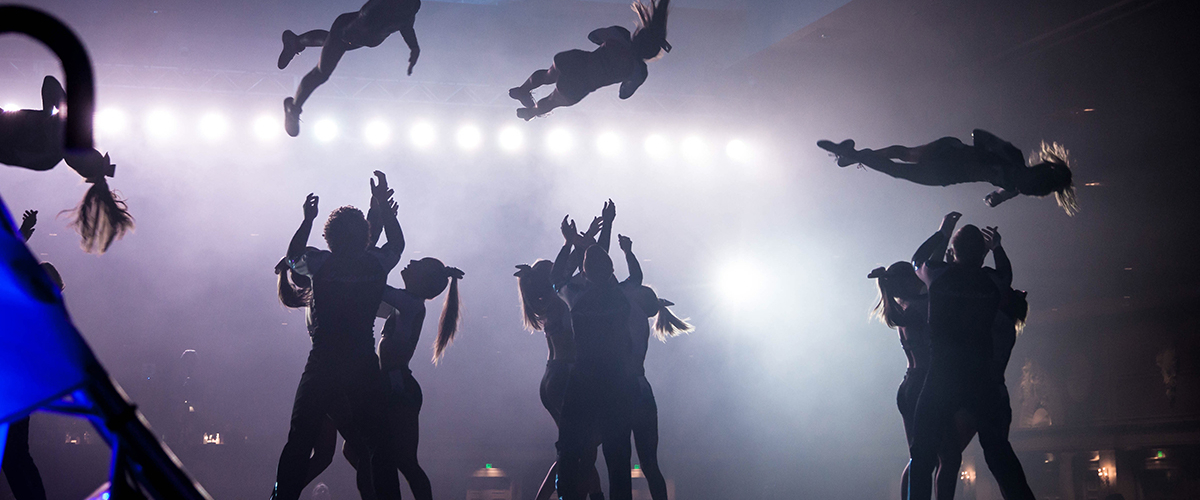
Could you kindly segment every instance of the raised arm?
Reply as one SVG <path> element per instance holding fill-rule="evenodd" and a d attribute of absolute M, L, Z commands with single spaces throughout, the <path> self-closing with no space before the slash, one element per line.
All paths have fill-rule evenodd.
<path fill-rule="evenodd" d="M 22 219 L 22 223 L 20 227 L 20 231 L 22 238 L 26 241 L 28 241 L 34 232 L 37 221 L 37 217 L 38 211 L 34 210 L 26 210 L 23 214 Z"/>
<path fill-rule="evenodd" d="M 918 267 L 928 262 L 942 262 L 946 247 L 954 231 L 956 225 L 961 216 L 959 212 L 951 212 L 944 217 L 941 225 L 938 231 L 927 239 L 917 250 L 912 257 L 913 264 Z"/>
<path fill-rule="evenodd" d="M 610 198 L 604 205 L 601 216 L 602 224 L 599 237 L 597 243 L 607 252 L 609 252 L 612 229 L 612 224 L 616 216 L 616 210 L 615 205 Z"/>
<path fill-rule="evenodd" d="M 389 271 L 398 263 L 405 246 L 404 236 L 397 218 L 396 208 L 391 198 L 394 191 L 388 188 L 386 176 L 382 171 L 374 171 L 375 176 L 380 180 L 377 185 L 374 179 L 370 180 L 373 203 L 377 203 L 381 210 L 380 218 L 382 219 L 384 231 L 387 237 L 387 242 L 379 249 L 384 253 L 387 260 L 384 264 Z"/>
<path fill-rule="evenodd" d="M 618 234 L 618 245 L 625 254 L 627 266 L 629 271 L 629 275 L 623 283 L 630 284 L 636 286 L 641 286 L 643 281 L 643 273 L 637 258 L 632 251 L 632 243 L 631 238 Z"/>
<path fill-rule="evenodd" d="M 555 287 L 560 286 L 565 283 L 570 276 L 572 270 L 568 269 L 570 265 L 571 250 L 576 237 L 576 227 L 574 222 L 569 220 L 569 215 L 564 217 L 560 228 L 564 237 L 564 245 L 556 257 L 551 272 L 551 282 Z"/>
<path fill-rule="evenodd" d="M 1013 273 L 1011 262 L 1001 244 L 1001 237 L 997 227 L 988 227 L 983 230 L 983 235 L 987 246 L 992 251 L 997 273 L 1001 281 L 1001 284 L 1006 288 L 1011 288 L 1013 277 Z"/>
<path fill-rule="evenodd" d="M 288 260 L 295 261 L 304 255 L 312 228 L 313 222 L 317 216 L 319 197 L 311 193 L 307 197 L 303 206 L 304 214 L 304 220 L 294 235 L 289 245 L 287 254 Z"/>

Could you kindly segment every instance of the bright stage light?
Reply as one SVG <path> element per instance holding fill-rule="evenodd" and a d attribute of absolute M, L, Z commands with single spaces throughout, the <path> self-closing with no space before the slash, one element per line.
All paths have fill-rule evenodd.
<path fill-rule="evenodd" d="M 437 132 L 433 125 L 427 122 L 417 122 L 410 130 L 410 139 L 413 145 L 420 149 L 424 149 L 430 147 L 436 142 L 437 136 Z"/>
<path fill-rule="evenodd" d="M 19 105 L 13 102 L 9 102 L 0 107 L 0 111 L 10 112 L 15 111 L 22 109 Z"/>
<path fill-rule="evenodd" d="M 199 124 L 199 131 L 201 136 L 210 141 L 214 141 L 219 140 L 225 137 L 229 128 L 228 123 L 224 117 L 218 113 L 214 112 L 210 112 L 201 117 Z"/>
<path fill-rule="evenodd" d="M 726 264 L 718 273 L 716 284 L 722 297 L 728 302 L 736 305 L 750 302 L 762 296 L 766 282 L 765 274 L 753 263 L 743 260 L 737 260 Z"/>
<path fill-rule="evenodd" d="M 726 153 L 729 158 L 738 162 L 746 162 L 752 160 L 753 151 L 751 147 L 744 141 L 740 139 L 733 139 L 726 145 Z"/>
<path fill-rule="evenodd" d="M 681 154 L 689 161 L 696 163 L 704 161 L 708 159 L 710 154 L 708 146 L 703 139 L 697 136 L 689 136 L 682 141 L 681 146 Z"/>
<path fill-rule="evenodd" d="M 145 120 L 145 125 L 147 134 L 157 139 L 169 139 L 174 137 L 178 130 L 178 124 L 177 120 L 171 111 L 165 108 L 160 108 L 152 111 L 148 114 Z"/>
<path fill-rule="evenodd" d="M 659 160 L 665 159 L 670 153 L 670 145 L 667 139 L 661 135 L 657 134 L 651 134 L 645 141 L 644 146 L 647 153 L 649 155 L 654 159 Z"/>
<path fill-rule="evenodd" d="M 364 128 L 364 138 L 371 146 L 381 146 L 385 144 L 390 140 L 391 132 L 389 125 L 381 119 L 369 121 Z"/>
<path fill-rule="evenodd" d="M 546 147 L 551 153 L 558 154 L 564 154 L 570 151 L 574 146 L 574 139 L 571 133 L 565 129 L 559 128 L 549 132 L 546 137 Z"/>
<path fill-rule="evenodd" d="M 600 154 L 609 157 L 613 157 L 618 155 L 624 151 L 624 142 L 619 134 L 614 132 L 608 131 L 600 134 L 597 139 L 596 146 Z"/>
<path fill-rule="evenodd" d="M 117 135 L 123 133 L 126 129 L 128 125 L 128 117 L 124 112 L 116 108 L 107 108 L 94 115 L 94 126 L 99 134 Z"/>
<path fill-rule="evenodd" d="M 314 124 L 313 131 L 316 139 L 321 142 L 329 142 L 336 138 L 338 131 L 338 126 L 336 122 L 331 119 L 321 119 Z"/>
<path fill-rule="evenodd" d="M 508 152 L 514 152 L 518 151 L 523 147 L 525 138 L 521 129 L 516 126 L 507 126 L 499 132 L 497 139 L 501 149 Z"/>
<path fill-rule="evenodd" d="M 463 125 L 458 130 L 456 134 L 456 141 L 459 147 L 464 150 L 473 150 L 478 148 L 482 141 L 482 133 L 480 129 L 473 125 Z"/>
<path fill-rule="evenodd" d="M 266 141 L 272 140 L 280 137 L 283 127 L 283 123 L 273 115 L 261 115 L 253 122 L 253 130 L 256 137 L 261 140 Z"/>

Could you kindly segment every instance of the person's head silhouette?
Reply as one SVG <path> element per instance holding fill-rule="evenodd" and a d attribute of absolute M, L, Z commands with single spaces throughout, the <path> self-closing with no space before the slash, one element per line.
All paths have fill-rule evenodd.
<path fill-rule="evenodd" d="M 363 213 L 357 208 L 350 206 L 344 206 L 336 209 L 331 213 L 325 224 L 323 234 L 330 251 L 339 254 L 365 250 L 369 240 L 369 225 Z"/>

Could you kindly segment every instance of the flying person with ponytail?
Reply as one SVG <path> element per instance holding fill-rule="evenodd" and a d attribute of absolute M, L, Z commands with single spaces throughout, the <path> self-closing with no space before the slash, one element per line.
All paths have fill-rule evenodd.
<path fill-rule="evenodd" d="M 633 348 L 632 356 L 638 392 L 633 405 L 631 428 L 640 464 L 640 469 L 645 477 L 653 500 L 667 500 L 667 486 L 657 458 L 658 438 L 658 411 L 652 388 L 645 376 L 645 361 L 651 335 L 648 319 L 657 316 L 654 332 L 655 337 L 665 342 L 666 338 L 692 331 L 692 326 L 672 313 L 668 307 L 674 304 L 664 299 L 659 298 L 651 288 L 642 284 L 643 276 L 641 266 L 632 250 L 632 240 L 624 235 L 618 235 L 618 243 L 626 258 L 630 276 L 619 285 L 630 303 L 630 329 Z"/>
<path fill-rule="evenodd" d="M 510 89 L 509 95 L 524 106 L 516 111 L 519 118 L 527 120 L 544 115 L 557 107 L 570 106 L 579 102 L 590 93 L 606 86 L 620 84 L 620 99 L 629 99 L 648 77 L 647 61 L 655 60 L 673 47 L 666 41 L 669 0 L 649 0 L 649 4 L 637 0 L 631 5 L 637 16 L 637 27 L 633 34 L 620 25 L 593 30 L 588 36 L 589 41 L 600 46 L 591 52 L 575 49 L 556 54 L 552 65 L 547 69 L 535 71 L 521 86 Z M 540 100 L 536 102 L 531 94 L 534 88 L 554 84 L 556 89 Z"/>
<path fill-rule="evenodd" d="M 1070 216 L 1079 211 L 1073 180 L 1071 164 L 1067 150 L 1058 143 L 1042 143 L 1040 148 L 1029 160 L 1028 167 L 1022 152 L 1012 144 L 986 131 L 977 129 L 972 132 L 973 144 L 968 146 L 955 137 L 945 137 L 921 146 L 909 147 L 896 145 L 881 149 L 855 149 L 855 142 L 849 139 L 837 144 L 827 140 L 818 141 L 817 146 L 834 154 L 840 167 L 859 164 L 894 177 L 929 186 L 945 186 L 973 182 L 987 182 L 999 188 L 983 198 L 986 204 L 992 208 L 1019 195 L 1039 197 L 1054 195 L 1058 204 Z"/>
<path fill-rule="evenodd" d="M 102 155 L 94 149 L 79 153 L 67 152 L 64 147 L 65 113 L 66 94 L 59 82 L 53 76 L 45 76 L 42 87 L 42 109 L 5 110 L 0 116 L 0 163 L 40 171 L 50 170 L 63 161 L 92 185 L 76 208 L 63 212 L 71 214 L 72 225 L 81 236 L 81 248 L 90 253 L 103 254 L 114 241 L 133 229 L 134 223 L 124 201 L 114 192 L 109 189 L 106 178 L 114 176 L 115 168 L 107 154 Z"/>

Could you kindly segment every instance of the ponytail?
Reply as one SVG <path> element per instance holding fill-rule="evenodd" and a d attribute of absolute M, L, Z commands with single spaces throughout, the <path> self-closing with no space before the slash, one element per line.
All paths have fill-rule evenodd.
<path fill-rule="evenodd" d="M 103 175 L 86 180 L 93 185 L 88 190 L 78 206 L 68 211 L 72 216 L 71 226 L 81 235 L 81 247 L 88 253 L 102 254 L 109 248 L 113 241 L 120 238 L 127 232 L 134 228 L 134 221 L 127 209 L 125 201 L 115 192 L 110 190 Z"/>
<path fill-rule="evenodd" d="M 694 327 L 672 313 L 669 308 L 673 303 L 665 299 L 659 298 L 658 303 L 657 318 L 655 324 L 655 336 L 661 341 L 665 341 L 667 337 L 673 337 L 683 333 L 689 333 L 693 331 Z"/>
<path fill-rule="evenodd" d="M 875 305 L 871 310 L 869 316 L 871 318 L 877 318 L 883 323 L 890 328 L 896 328 L 896 323 L 891 313 L 893 309 L 892 304 L 895 301 L 889 292 L 887 285 L 887 270 L 883 267 L 879 267 L 872 270 L 868 275 L 868 279 L 875 279 L 878 285 L 879 295 Z"/>
<path fill-rule="evenodd" d="M 310 306 L 311 296 L 311 281 L 308 286 L 299 287 L 293 284 L 288 277 L 291 272 L 286 256 L 277 265 L 275 269 L 277 276 L 277 292 L 279 300 L 285 307 L 296 309 Z M 296 279 L 294 274 L 292 280 Z"/>
<path fill-rule="evenodd" d="M 450 281 L 446 299 L 439 321 L 438 332 L 434 347 L 433 362 L 437 364 L 453 340 L 459 326 L 461 304 L 458 289 L 458 280 L 465 276 L 462 271 L 452 267 L 444 267 Z"/>

